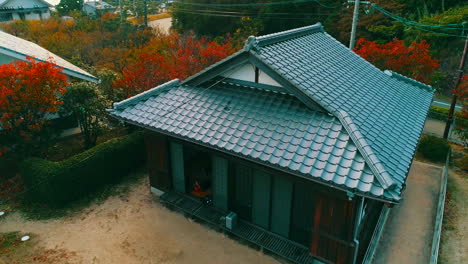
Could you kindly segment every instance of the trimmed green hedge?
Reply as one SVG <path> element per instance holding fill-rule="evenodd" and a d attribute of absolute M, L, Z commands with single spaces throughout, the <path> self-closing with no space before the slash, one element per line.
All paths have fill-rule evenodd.
<path fill-rule="evenodd" d="M 439 107 L 435 106 L 431 106 L 430 108 L 429 115 L 428 113 L 429 118 L 445 121 L 446 121 L 448 117 L 449 109 L 447 108 Z M 461 118 L 463 118 L 461 113 L 459 112 L 455 112 L 455 116 Z"/>
<path fill-rule="evenodd" d="M 450 147 L 449 147 L 448 143 L 445 139 L 432 136 L 424 136 L 420 141 L 418 147 L 418 151 L 424 158 L 429 160 L 433 162 L 445 162 L 447 153 Z"/>
<path fill-rule="evenodd" d="M 58 162 L 54 162 L 38 158 L 33 158 L 27 159 L 21 163 L 20 167 L 21 173 L 28 189 L 28 198 L 34 201 L 46 203 L 51 206 L 58 207 L 63 206 L 72 201 L 77 200 L 101 187 L 106 184 L 115 183 L 143 164 L 145 155 L 144 150 L 144 146 L 143 133 L 137 132 L 128 136 L 112 139 L 97 146 L 63 161 Z"/>

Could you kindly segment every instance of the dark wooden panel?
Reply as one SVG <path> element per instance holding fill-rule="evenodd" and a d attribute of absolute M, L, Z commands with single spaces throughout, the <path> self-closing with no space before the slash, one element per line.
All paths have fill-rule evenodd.
<path fill-rule="evenodd" d="M 319 193 L 315 198 L 315 207 L 312 226 L 312 241 L 310 249 L 311 253 L 334 263 L 350 263 L 353 252 L 354 245 L 352 242 L 352 237 L 354 221 L 354 201 L 350 201 L 333 197 L 324 193 Z"/>
<path fill-rule="evenodd" d="M 147 132 L 145 135 L 145 140 L 147 152 L 147 163 L 150 181 L 150 185 L 158 189 L 166 191 L 171 188 L 171 177 L 169 171 L 168 148 L 167 137 L 151 132 Z"/>

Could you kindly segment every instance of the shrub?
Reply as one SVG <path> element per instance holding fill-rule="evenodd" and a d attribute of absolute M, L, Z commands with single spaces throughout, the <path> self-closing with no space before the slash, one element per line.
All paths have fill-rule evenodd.
<path fill-rule="evenodd" d="M 420 140 L 418 148 L 418 151 L 424 158 L 429 160 L 433 162 L 445 162 L 446 156 L 449 149 L 449 146 L 446 140 L 437 137 L 431 136 L 425 136 Z"/>
<path fill-rule="evenodd" d="M 142 133 L 136 132 L 131 135 L 110 140 L 97 146 L 63 161 L 55 162 L 37 158 L 33 158 L 27 159 L 21 163 L 21 172 L 28 190 L 28 198 L 34 201 L 42 202 L 54 207 L 58 207 L 63 206 L 70 202 L 78 199 L 104 185 L 117 182 L 143 163 L 144 159 L 144 146 Z"/>
<path fill-rule="evenodd" d="M 428 116 L 430 118 L 439 120 L 446 121 L 448 117 L 449 110 L 450 109 L 441 107 L 435 106 L 431 106 L 430 109 Z M 455 116 L 459 118 L 463 118 L 462 113 L 458 112 L 455 112 Z"/>

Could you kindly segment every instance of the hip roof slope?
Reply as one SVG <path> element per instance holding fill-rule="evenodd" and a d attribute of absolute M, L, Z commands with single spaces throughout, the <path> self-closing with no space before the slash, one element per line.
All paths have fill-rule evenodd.
<path fill-rule="evenodd" d="M 433 91 L 431 87 L 395 73 L 386 74 L 350 50 L 324 31 L 320 23 L 312 26 L 287 31 L 256 38 L 250 38 L 247 43 L 255 54 L 294 85 L 304 91 L 313 99 L 336 116 L 340 118 L 344 125 L 351 126 L 353 131 L 349 131 L 352 135 L 355 131 L 358 135 L 356 144 L 361 144 L 366 151 L 384 180 L 390 177 L 390 183 L 401 187 L 404 183 L 414 155 L 417 143 L 421 134 L 432 98 Z"/>

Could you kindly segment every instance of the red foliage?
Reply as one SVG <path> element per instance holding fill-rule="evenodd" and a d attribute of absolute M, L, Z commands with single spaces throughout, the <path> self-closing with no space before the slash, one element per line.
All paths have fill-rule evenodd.
<path fill-rule="evenodd" d="M 120 90 L 123 97 L 129 97 L 154 87 L 160 84 L 175 78 L 184 79 L 200 71 L 204 68 L 218 61 L 231 54 L 234 50 L 229 40 L 221 44 L 214 42 L 210 42 L 203 38 L 199 40 L 192 36 L 182 35 L 172 33 L 172 34 L 153 41 L 145 48 L 139 56 L 137 61 L 128 65 L 123 71 L 123 76 L 114 83 L 114 87 Z"/>
<path fill-rule="evenodd" d="M 21 136 L 24 140 L 28 140 L 33 133 L 40 131 L 45 121 L 44 117 L 49 113 L 54 113 L 58 111 L 58 107 L 63 103 L 58 97 L 65 92 L 65 87 L 68 83 L 65 75 L 61 73 L 61 69 L 57 68 L 52 62 L 37 62 L 30 58 L 28 62 L 16 61 L 9 64 L 0 65 L 0 125 L 3 131 L 0 130 L 3 134 Z M 0 152 L 4 152 L 6 147 L 2 147 Z"/>
<path fill-rule="evenodd" d="M 412 78 L 425 83 L 430 83 L 432 74 L 439 66 L 438 60 L 432 58 L 429 53 L 430 46 L 426 41 L 416 42 L 412 42 L 409 47 L 405 46 L 403 40 L 394 39 L 392 42 L 381 44 L 361 38 L 358 41 L 354 50 L 358 54 L 382 70 L 387 69 L 394 71 Z"/>

